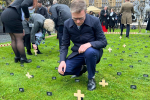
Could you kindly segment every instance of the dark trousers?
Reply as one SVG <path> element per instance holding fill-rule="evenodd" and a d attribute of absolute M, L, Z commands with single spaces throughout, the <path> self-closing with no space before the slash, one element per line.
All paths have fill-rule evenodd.
<path fill-rule="evenodd" d="M 24 41 L 26 42 L 24 42 L 27 50 L 30 50 L 31 48 L 30 35 L 31 34 L 26 34 L 24 38 Z"/>
<path fill-rule="evenodd" d="M 86 63 L 88 74 L 88 79 L 92 79 L 93 77 L 94 75 L 95 77 L 95 72 L 96 64 L 102 56 L 103 52 L 102 48 L 101 51 L 93 48 L 91 47 L 89 48 L 85 51 L 85 52 L 74 57 L 70 59 L 67 59 L 66 62 L 66 70 L 63 76 L 68 75 L 75 75 L 79 76 L 81 69 L 82 65 L 85 65 Z"/>
<path fill-rule="evenodd" d="M 130 24 L 127 24 L 126 29 L 126 37 L 129 37 L 130 28 Z M 121 36 L 123 31 L 124 25 L 125 24 L 121 24 Z"/>
<path fill-rule="evenodd" d="M 48 35 L 51 35 L 51 32 L 49 31 L 47 31 Z"/>
<path fill-rule="evenodd" d="M 119 25 L 120 23 L 120 30 L 121 28 L 121 20 L 117 20 L 117 27 L 119 27 L 118 23 Z"/>
<path fill-rule="evenodd" d="M 60 25 L 58 31 L 59 44 L 59 50 L 61 48 L 62 40 L 63 33 L 63 29 L 64 25 Z"/>

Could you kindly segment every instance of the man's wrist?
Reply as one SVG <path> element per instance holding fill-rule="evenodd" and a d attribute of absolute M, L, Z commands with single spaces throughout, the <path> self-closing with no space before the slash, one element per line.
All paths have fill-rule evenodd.
<path fill-rule="evenodd" d="M 65 61 L 61 61 L 60 63 L 65 63 Z"/>
<path fill-rule="evenodd" d="M 90 48 L 91 47 L 92 47 L 91 43 L 88 43 Z"/>

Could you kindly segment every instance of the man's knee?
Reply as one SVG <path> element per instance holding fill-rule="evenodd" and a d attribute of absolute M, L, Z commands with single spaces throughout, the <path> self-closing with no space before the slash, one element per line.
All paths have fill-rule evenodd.
<path fill-rule="evenodd" d="M 98 54 L 99 50 L 95 49 L 91 47 L 89 48 L 85 51 L 84 56 L 89 57 L 97 55 L 97 52 Z"/>

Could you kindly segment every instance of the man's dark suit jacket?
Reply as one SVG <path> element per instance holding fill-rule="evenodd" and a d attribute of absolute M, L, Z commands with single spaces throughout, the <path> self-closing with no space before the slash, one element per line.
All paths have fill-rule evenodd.
<path fill-rule="evenodd" d="M 37 13 L 42 15 L 46 18 L 49 18 L 48 13 L 45 7 L 42 6 L 40 10 L 39 7 L 36 12 Z"/>
<path fill-rule="evenodd" d="M 68 56 L 68 60 L 69 59 L 79 54 L 78 51 L 79 47 L 83 44 L 87 43 L 91 43 L 92 47 L 94 48 L 102 51 L 102 48 L 106 47 L 107 43 L 107 41 L 105 37 L 104 33 L 101 26 L 100 21 L 97 17 L 92 16 L 88 14 L 86 14 L 86 18 L 84 22 L 81 26 L 80 31 L 77 27 L 77 26 L 71 18 L 65 21 L 64 26 L 64 28 L 62 40 L 62 44 L 60 52 L 60 61 L 65 61 L 66 59 L 67 54 L 68 52 L 68 48 L 70 45 L 70 40 L 72 41 L 74 45 L 71 50 L 72 50 L 72 53 Z"/>

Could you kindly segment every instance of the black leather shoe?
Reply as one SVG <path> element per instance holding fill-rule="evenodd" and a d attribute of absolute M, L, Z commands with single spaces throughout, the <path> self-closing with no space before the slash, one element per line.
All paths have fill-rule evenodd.
<path fill-rule="evenodd" d="M 30 52 L 27 52 L 28 55 L 34 55 Z"/>
<path fill-rule="evenodd" d="M 119 35 L 122 36 L 122 34 Z"/>
<path fill-rule="evenodd" d="M 89 78 L 88 83 L 87 89 L 91 91 L 95 89 L 96 88 L 96 84 L 95 79 L 90 79 Z"/>
<path fill-rule="evenodd" d="M 14 60 L 16 64 L 19 60 L 20 62 L 20 57 L 15 57 Z"/>
<path fill-rule="evenodd" d="M 21 64 L 25 63 L 29 63 L 33 61 L 31 59 L 27 59 L 21 58 L 20 61 Z"/>
<path fill-rule="evenodd" d="M 44 54 L 39 51 L 37 53 L 38 54 Z"/>

